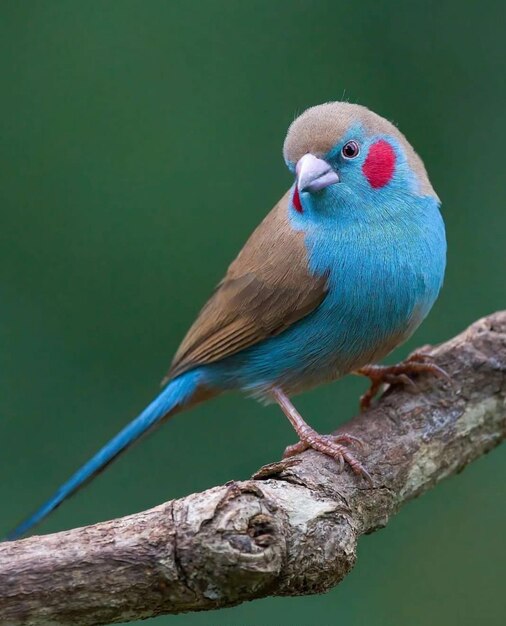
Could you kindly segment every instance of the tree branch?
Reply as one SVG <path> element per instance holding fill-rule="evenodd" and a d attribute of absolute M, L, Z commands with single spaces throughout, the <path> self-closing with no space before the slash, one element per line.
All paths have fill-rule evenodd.
<path fill-rule="evenodd" d="M 0 545 L 0 624 L 8 626 L 54 624 L 87 626 L 139 619 L 166 613 L 215 609 L 266 596 L 311 594 L 326 591 L 343 579 L 355 563 L 357 537 L 383 527 L 404 502 L 417 496 L 499 444 L 506 435 L 506 310 L 478 321 L 459 336 L 432 350 L 435 361 L 451 375 L 454 386 L 426 375 L 416 380 L 421 392 L 416 395 L 398 387 L 387 392 L 376 407 L 346 424 L 346 431 L 365 440 L 367 448 L 361 453 L 375 483 L 372 488 L 347 470 L 340 474 L 336 462 L 312 451 L 262 468 L 250 481 L 234 482 L 177 500 L 131 516 L 65 532 Z"/>

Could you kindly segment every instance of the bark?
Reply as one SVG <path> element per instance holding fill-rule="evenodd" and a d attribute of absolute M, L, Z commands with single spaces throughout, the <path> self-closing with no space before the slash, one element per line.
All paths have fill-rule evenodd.
<path fill-rule="evenodd" d="M 0 624 L 5 625 L 92 625 L 122 622 L 168 613 L 215 609 L 262 597 L 322 593 L 340 582 L 355 565 L 357 538 L 384 526 L 402 504 L 431 488 L 442 479 L 461 471 L 465 466 L 500 443 L 506 435 L 506 310 L 478 321 L 460 335 L 431 351 L 436 363 L 449 373 L 454 384 L 423 374 L 416 379 L 417 395 L 399 386 L 388 390 L 376 406 L 340 428 L 366 442 L 365 450 L 357 451 L 374 479 L 372 486 L 326 457 L 311 451 L 261 468 L 251 480 L 230 483 L 165 504 L 131 516 L 47 536 L 39 536 L 0 545 Z"/>

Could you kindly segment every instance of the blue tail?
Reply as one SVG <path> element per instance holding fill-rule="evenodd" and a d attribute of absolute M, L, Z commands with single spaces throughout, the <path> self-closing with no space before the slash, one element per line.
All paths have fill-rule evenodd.
<path fill-rule="evenodd" d="M 131 422 L 79 469 L 55 492 L 53 496 L 32 515 L 20 524 L 5 537 L 8 541 L 18 539 L 39 523 L 65 500 L 100 472 L 120 454 L 141 437 L 161 422 L 163 418 L 173 413 L 189 402 L 197 388 L 199 376 L 197 372 L 189 372 L 173 380 L 168 385 L 160 394 L 140 415 Z"/>

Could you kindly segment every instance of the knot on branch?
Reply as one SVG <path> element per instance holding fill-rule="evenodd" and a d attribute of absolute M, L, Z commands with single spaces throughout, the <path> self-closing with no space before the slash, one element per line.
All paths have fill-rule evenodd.
<path fill-rule="evenodd" d="M 274 501 L 270 500 L 253 481 L 243 483 L 233 482 L 221 488 L 213 490 L 212 497 L 203 501 L 198 495 L 174 503 L 173 513 L 176 532 L 175 552 L 181 575 L 187 586 L 197 596 L 202 596 L 218 605 L 224 601 L 241 597 L 246 589 L 253 594 L 261 594 L 279 575 L 286 556 L 285 531 L 282 518 Z"/>

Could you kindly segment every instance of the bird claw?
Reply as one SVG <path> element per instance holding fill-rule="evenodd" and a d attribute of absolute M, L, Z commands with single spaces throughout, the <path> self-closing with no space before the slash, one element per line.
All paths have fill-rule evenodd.
<path fill-rule="evenodd" d="M 430 354 L 422 350 L 417 350 L 408 357 L 405 362 L 408 363 L 418 363 L 425 364 L 425 369 L 423 370 L 431 373 L 437 377 L 444 380 L 453 385 L 453 380 L 445 370 L 434 362 L 434 357 Z"/>
<path fill-rule="evenodd" d="M 363 440 L 358 437 L 351 435 L 347 433 L 343 433 L 338 435 L 322 435 L 328 438 L 332 442 L 337 444 L 346 445 L 351 445 L 363 450 L 365 445 Z"/>
<path fill-rule="evenodd" d="M 344 460 L 342 455 L 341 454 L 337 454 L 339 455 L 333 457 L 336 462 L 337 462 L 338 466 L 338 472 L 341 473 L 344 471 Z"/>
<path fill-rule="evenodd" d="M 420 390 L 419 389 L 415 382 L 405 373 L 398 374 L 386 374 L 382 380 L 382 384 L 396 385 L 400 384 L 404 385 L 414 393 Z"/>
<path fill-rule="evenodd" d="M 345 433 L 337 435 L 319 435 L 315 433 L 315 435 L 305 440 L 289 446 L 284 451 L 283 458 L 287 458 L 299 454 L 308 449 L 312 449 L 320 452 L 332 458 L 338 465 L 338 472 L 344 471 L 345 464 L 348 464 L 354 473 L 365 478 L 367 482 L 372 485 L 373 481 L 371 476 L 360 462 L 347 450 L 346 445 L 354 445 L 362 449 L 364 448 L 364 442 L 359 438 Z"/>
<path fill-rule="evenodd" d="M 433 361 L 433 356 L 423 351 L 415 351 L 404 361 L 396 365 L 390 366 L 368 365 L 358 370 L 359 374 L 366 376 L 371 379 L 371 387 L 360 397 L 360 407 L 362 412 L 370 407 L 373 399 L 385 384 L 392 386 L 402 384 L 413 393 L 417 393 L 419 388 L 410 376 L 425 373 L 429 373 L 453 385 L 453 381 L 446 371 Z"/>
<path fill-rule="evenodd" d="M 352 445 L 361 450 L 364 450 L 365 445 L 363 440 L 347 433 L 336 435 L 320 435 L 321 439 L 326 439 L 331 444 Z M 283 454 L 283 458 L 291 457 L 301 453 L 311 448 L 310 444 L 304 441 L 300 441 L 286 447 Z"/>
<path fill-rule="evenodd" d="M 348 464 L 354 473 L 365 478 L 372 486 L 372 478 L 362 465 L 347 448 L 346 445 L 354 444 L 363 445 L 361 440 L 355 436 L 344 433 L 332 435 L 322 435 L 318 433 L 306 423 L 283 391 L 278 387 L 272 387 L 272 395 L 291 423 L 300 439 L 299 443 L 292 445 L 285 449 L 284 458 L 293 456 L 310 448 L 334 459 L 338 464 L 340 470 L 344 469 L 344 463 Z"/>

